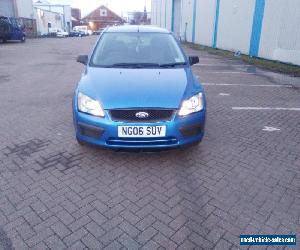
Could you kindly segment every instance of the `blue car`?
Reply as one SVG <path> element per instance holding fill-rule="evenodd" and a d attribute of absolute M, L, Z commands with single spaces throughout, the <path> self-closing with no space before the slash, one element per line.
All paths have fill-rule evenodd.
<path fill-rule="evenodd" d="M 6 42 L 10 40 L 18 40 L 22 42 L 25 42 L 26 40 L 26 35 L 24 31 L 25 27 L 19 23 L 17 19 L 8 17 L 0 16 L 0 40 L 5 43 Z"/>
<path fill-rule="evenodd" d="M 202 140 L 204 133 L 206 106 L 205 96 L 203 88 L 192 72 L 191 65 L 200 62 L 198 57 L 187 57 L 177 41 L 171 33 L 164 29 L 147 26 L 116 26 L 105 29 L 97 42 L 90 56 L 82 55 L 78 57 L 77 61 L 87 66 L 76 89 L 73 100 L 73 117 L 77 141 L 81 144 L 87 143 L 110 148 L 136 148 L 140 149 L 157 148 L 174 148 L 191 144 L 196 144 Z"/>

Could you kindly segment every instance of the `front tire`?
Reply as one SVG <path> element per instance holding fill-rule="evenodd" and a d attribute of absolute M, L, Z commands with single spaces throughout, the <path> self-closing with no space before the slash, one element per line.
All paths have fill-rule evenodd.
<path fill-rule="evenodd" d="M 26 41 L 26 37 L 24 35 L 22 36 L 20 41 L 23 43 Z"/>

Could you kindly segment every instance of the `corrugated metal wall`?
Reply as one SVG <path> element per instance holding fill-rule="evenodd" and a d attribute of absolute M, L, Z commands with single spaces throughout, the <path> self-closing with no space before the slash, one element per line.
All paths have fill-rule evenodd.
<path fill-rule="evenodd" d="M 24 18 L 28 18 L 32 19 L 34 17 L 33 4 L 32 0 L 15 0 L 17 8 L 18 16 Z"/>
<path fill-rule="evenodd" d="M 240 51 L 244 54 L 300 65 L 300 0 L 152 0 L 152 24 L 169 29 L 178 34 L 184 40 L 208 46 L 234 51 Z"/>
<path fill-rule="evenodd" d="M 34 15 L 33 10 L 33 4 L 32 0 L 0 0 L 0 16 L 14 17 L 27 18 L 32 19 Z"/>
<path fill-rule="evenodd" d="M 276 60 L 280 60 L 286 62 L 291 62 L 300 66 L 300 0 L 267 0 L 266 3 L 260 43 L 259 56 Z"/>
<path fill-rule="evenodd" d="M 12 0 L 0 0 L 0 16 L 7 16 L 11 17 L 14 16 L 14 11 L 13 4 Z"/>

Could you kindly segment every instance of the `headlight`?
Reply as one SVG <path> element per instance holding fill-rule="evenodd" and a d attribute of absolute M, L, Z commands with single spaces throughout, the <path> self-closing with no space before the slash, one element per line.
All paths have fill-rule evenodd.
<path fill-rule="evenodd" d="M 90 114 L 94 116 L 104 117 L 104 111 L 101 106 L 99 102 L 79 92 L 78 95 L 78 110 L 82 112 Z"/>
<path fill-rule="evenodd" d="M 203 109 L 203 94 L 201 93 L 198 94 L 193 96 L 187 100 L 185 100 L 183 101 L 180 109 L 178 114 L 181 116 L 185 116 L 192 113 L 200 111 Z"/>

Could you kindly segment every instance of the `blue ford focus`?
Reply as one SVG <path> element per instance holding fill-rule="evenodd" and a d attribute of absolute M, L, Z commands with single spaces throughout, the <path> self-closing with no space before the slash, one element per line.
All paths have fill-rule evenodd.
<path fill-rule="evenodd" d="M 77 61 L 86 65 L 85 70 L 75 92 L 73 100 L 73 116 L 77 140 L 80 144 L 87 143 L 112 148 L 172 148 L 190 144 L 196 144 L 202 140 L 204 133 L 206 103 L 203 88 L 191 71 L 191 65 L 199 62 L 199 57 L 187 57 L 173 35 L 165 29 L 142 26 L 121 26 L 107 28 L 100 36 L 90 56 L 82 55 L 78 57 Z"/>

